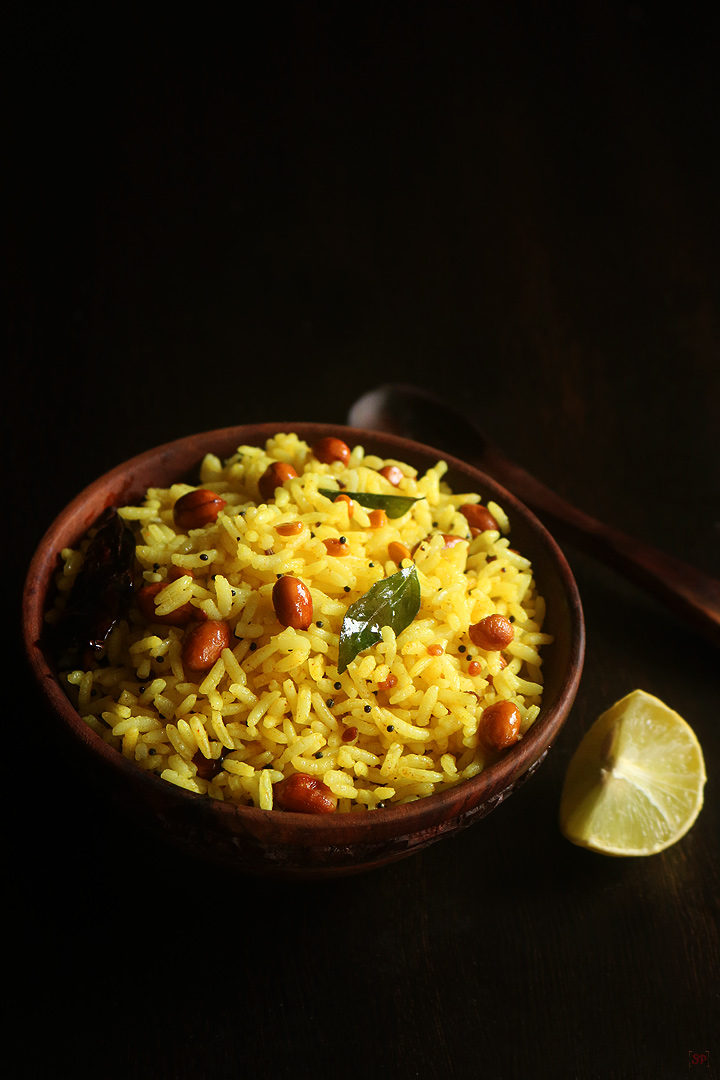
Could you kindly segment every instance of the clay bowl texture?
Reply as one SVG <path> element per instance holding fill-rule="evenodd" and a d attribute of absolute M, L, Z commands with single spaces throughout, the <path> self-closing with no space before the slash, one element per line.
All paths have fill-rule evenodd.
<path fill-rule="evenodd" d="M 519 501 L 484 474 L 446 453 L 399 437 L 337 425 L 286 422 L 250 425 L 197 434 L 152 449 L 111 470 L 80 493 L 48 528 L 30 565 L 23 597 L 23 630 L 28 660 L 65 747 L 103 795 L 138 822 L 194 856 L 251 874 L 309 878 L 355 873 L 405 857 L 480 820 L 509 796 L 540 765 L 569 714 L 581 677 L 585 643 L 582 607 L 575 582 L 563 554 L 548 532 Z M 442 793 L 407 804 L 357 814 L 311 815 L 232 806 L 183 790 L 142 771 L 101 740 L 80 718 L 58 683 L 53 658 L 43 647 L 43 622 L 63 546 L 74 546 L 106 507 L 140 500 L 148 486 L 168 486 L 179 479 L 197 484 L 199 464 L 207 451 L 228 458 L 240 444 L 261 445 L 273 434 L 293 431 L 311 444 L 323 435 L 337 435 L 350 445 L 362 445 L 368 453 L 404 460 L 423 471 L 443 458 L 450 467 L 446 478 L 456 492 L 475 491 L 498 502 L 510 517 L 512 545 L 532 559 L 536 581 L 547 602 L 546 630 L 554 635 L 554 643 L 544 648 L 545 689 L 541 713 L 526 737 L 478 776 Z"/>

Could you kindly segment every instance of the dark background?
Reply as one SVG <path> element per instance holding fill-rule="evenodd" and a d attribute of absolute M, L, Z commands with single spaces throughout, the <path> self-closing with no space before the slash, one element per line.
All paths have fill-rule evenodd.
<path fill-rule="evenodd" d="M 588 512 L 719 576 L 720 418 L 718 64 L 711 5 L 482 3 L 255 6 L 230 19 L 224 6 L 13 4 L 4 18 L 7 351 L 4 539 L 12 566 L 7 620 L 13 685 L 24 685 L 17 616 L 22 581 L 34 548 L 56 513 L 86 484 L 130 455 L 190 432 L 254 421 L 343 420 L 356 396 L 389 378 L 416 383 L 473 417 L 522 465 Z M 39 1077 L 47 1050 L 67 1073 L 105 1077 L 341 1077 L 348 1069 L 395 1077 L 670 1077 L 718 1070 L 718 739 L 717 652 L 630 584 L 566 544 L 584 602 L 589 638 L 585 674 L 570 720 L 540 772 L 484 822 L 403 862 L 356 878 L 306 884 L 259 881 L 188 862 L 91 799 L 71 761 L 59 769 L 48 718 L 30 688 L 5 709 L 5 777 L 9 780 L 6 951 L 20 955 L 9 969 L 11 1046 L 23 1051 L 13 1076 Z M 557 809 L 564 770 L 582 734 L 601 711 L 638 685 L 664 699 L 693 725 L 705 750 L 709 779 L 701 818 L 681 843 L 649 859 L 615 860 L 574 848 L 558 834 Z M 692 1067 L 690 1053 L 706 1051 L 711 1064 Z"/>

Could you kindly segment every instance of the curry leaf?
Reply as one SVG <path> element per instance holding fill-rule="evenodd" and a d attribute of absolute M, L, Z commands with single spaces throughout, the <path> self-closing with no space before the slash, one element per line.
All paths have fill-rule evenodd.
<path fill-rule="evenodd" d="M 390 495 L 378 493 L 354 492 L 326 489 L 318 489 L 320 494 L 334 500 L 340 494 L 344 494 L 369 509 L 385 509 L 388 518 L 399 518 L 408 511 L 416 501 L 420 501 L 424 496 L 417 497 Z"/>
<path fill-rule="evenodd" d="M 421 589 L 416 569 L 413 565 L 401 569 L 389 577 L 376 582 L 362 597 L 348 608 L 342 623 L 339 642 L 338 673 L 342 673 L 358 654 L 382 639 L 382 627 L 389 626 L 397 635 L 410 624 L 419 610 L 421 598 Z"/>

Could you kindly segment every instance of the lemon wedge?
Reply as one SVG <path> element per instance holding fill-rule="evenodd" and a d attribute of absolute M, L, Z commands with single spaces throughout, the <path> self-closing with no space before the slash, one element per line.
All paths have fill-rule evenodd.
<path fill-rule="evenodd" d="M 703 754 L 695 733 L 683 718 L 657 698 L 641 690 L 635 690 L 619 701 L 597 719 L 585 735 L 572 758 L 564 782 L 560 805 L 560 827 L 564 836 L 573 843 L 601 853 L 618 856 L 643 856 L 659 852 L 679 840 L 692 826 L 703 804 L 703 792 L 706 776 Z"/>

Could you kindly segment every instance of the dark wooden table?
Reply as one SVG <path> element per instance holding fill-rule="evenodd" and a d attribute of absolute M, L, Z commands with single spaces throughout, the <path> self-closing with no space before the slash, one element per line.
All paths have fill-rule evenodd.
<path fill-rule="evenodd" d="M 259 420 L 343 420 L 356 396 L 391 377 L 432 389 L 473 417 L 526 468 L 590 513 L 719 576 L 720 266 L 717 55 L 708 6 L 685 5 L 664 16 L 651 4 L 512 4 L 336 6 L 246 12 L 238 29 L 221 10 L 26 4 L 11 6 L 5 37 L 10 108 L 5 150 L 10 378 L 4 400 L 4 536 L 11 580 L 6 616 L 12 692 L 4 708 L 8 919 L 4 923 L 11 1001 L 8 1046 L 23 1052 L 13 1076 L 38 1077 L 44 1052 L 72 1076 L 147 1078 L 356 1076 L 626 1078 L 719 1075 L 718 653 L 639 590 L 573 548 L 565 547 L 585 604 L 588 646 L 584 676 L 572 716 L 542 769 L 511 799 L 475 827 L 397 865 L 355 878 L 279 886 L 190 863 L 88 797 L 86 779 L 54 754 L 51 722 L 25 679 L 17 627 L 21 584 L 33 549 L 52 518 L 84 484 L 130 455 L 188 432 Z M 557 815 L 562 778 L 575 745 L 598 713 L 637 686 L 658 695 L 690 721 L 703 745 L 709 773 L 705 807 L 690 834 L 666 852 L 646 859 L 615 860 L 574 848 L 559 835 Z"/>

